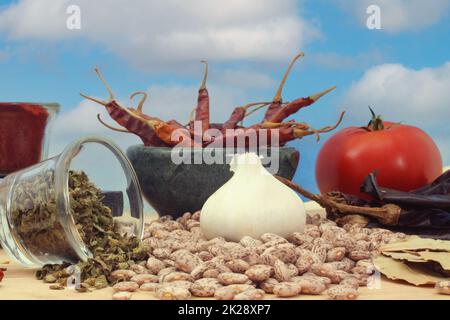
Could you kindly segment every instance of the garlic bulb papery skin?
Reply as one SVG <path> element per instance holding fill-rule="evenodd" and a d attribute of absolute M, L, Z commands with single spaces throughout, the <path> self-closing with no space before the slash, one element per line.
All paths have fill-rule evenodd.
<path fill-rule="evenodd" d="M 285 237 L 295 232 L 303 232 L 306 220 L 306 213 L 303 202 L 297 194 L 274 177 L 263 167 L 259 156 L 254 153 L 246 153 L 239 155 L 235 155 L 231 162 L 230 167 L 234 174 L 231 179 L 213 194 L 205 203 L 201 211 L 200 222 L 201 229 L 207 238 L 223 237 L 229 241 L 238 241 L 245 236 L 250 236 L 258 239 L 263 233 L 273 233 Z"/>

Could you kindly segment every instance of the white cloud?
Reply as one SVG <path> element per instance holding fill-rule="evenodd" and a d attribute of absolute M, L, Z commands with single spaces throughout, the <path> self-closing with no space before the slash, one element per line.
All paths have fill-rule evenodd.
<path fill-rule="evenodd" d="M 405 31 L 418 30 L 432 25 L 448 15 L 450 7 L 450 1 L 446 0 L 435 0 L 431 1 L 417 0 L 336 0 L 340 5 L 355 16 L 362 24 L 366 25 L 366 20 L 368 16 L 366 12 L 367 7 L 371 5 L 378 5 L 381 10 L 381 17 L 382 29 L 386 31 L 395 33 Z"/>
<path fill-rule="evenodd" d="M 241 59 L 251 59 L 257 61 L 274 61 L 284 60 L 296 54 L 307 41 L 319 35 L 318 29 L 311 23 L 298 16 L 296 0 L 249 0 L 245 1 L 230 0 L 225 3 L 220 0 L 205 1 L 201 0 L 184 1 L 180 0 L 161 1 L 153 0 L 136 0 L 126 4 L 120 0 L 79 0 L 75 1 L 63 0 L 21 0 L 0 12 L 0 30 L 6 33 L 12 39 L 60 40 L 78 37 L 102 45 L 108 50 L 130 61 L 134 66 L 148 70 L 153 70 L 172 65 L 177 68 L 189 61 L 212 57 L 219 61 L 233 61 Z M 69 4 L 78 4 L 81 9 L 81 30 L 70 31 L 66 27 L 66 9 Z"/>
<path fill-rule="evenodd" d="M 449 138 L 450 130 L 448 124 L 450 117 L 450 61 L 441 66 L 434 68 L 426 68 L 418 70 L 408 68 L 399 64 L 385 64 L 373 67 L 366 71 L 362 78 L 352 84 L 344 98 L 344 105 L 349 106 L 349 116 L 353 118 L 355 122 L 363 124 L 367 123 L 370 117 L 367 105 L 373 106 L 377 114 L 382 114 L 384 118 L 395 122 L 400 121 L 420 127 L 432 135 L 438 143 L 446 163 L 450 163 Z"/>
<path fill-rule="evenodd" d="M 383 111 L 388 115 L 395 120 L 399 121 L 408 119 L 416 123 L 433 123 L 437 121 L 444 121 L 443 116 L 450 117 L 450 61 L 445 64 L 436 68 L 426 68 L 418 70 L 408 68 L 399 64 L 385 64 L 373 67 L 366 71 L 362 78 L 352 84 L 346 100 L 352 107 L 356 108 L 356 114 L 367 113 L 367 105 L 371 105 L 380 112 Z"/>

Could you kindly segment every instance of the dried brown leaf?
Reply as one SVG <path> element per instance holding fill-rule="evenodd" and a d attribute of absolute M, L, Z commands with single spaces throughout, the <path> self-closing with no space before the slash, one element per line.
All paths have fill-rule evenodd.
<path fill-rule="evenodd" d="M 418 252 L 418 253 L 422 259 L 429 261 L 433 261 L 439 263 L 444 270 L 449 270 L 450 272 L 450 253 L 446 252 L 440 252 L 424 251 L 420 251 L 422 252 Z"/>
<path fill-rule="evenodd" d="M 445 251 L 450 252 L 450 241 L 430 239 L 426 238 L 422 238 L 417 236 L 411 236 L 402 241 L 387 244 L 380 248 L 381 252 L 398 252 L 410 250 L 417 251 L 429 250 L 434 251 Z"/>
<path fill-rule="evenodd" d="M 407 252 L 383 252 L 383 256 L 384 255 L 396 260 L 406 261 L 419 263 L 422 262 L 426 262 L 426 260 L 425 260 L 419 256 L 413 253 Z"/>
<path fill-rule="evenodd" d="M 380 255 L 373 260 L 374 265 L 378 271 L 390 279 L 395 280 L 402 280 L 414 285 L 418 286 L 425 285 L 431 285 L 435 284 L 440 281 L 447 280 L 449 278 L 442 277 L 433 273 L 426 269 L 420 267 L 420 264 L 404 263 L 385 256 Z"/>

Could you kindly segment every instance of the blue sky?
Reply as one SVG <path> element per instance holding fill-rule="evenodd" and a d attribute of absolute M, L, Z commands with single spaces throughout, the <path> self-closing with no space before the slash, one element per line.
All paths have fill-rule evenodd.
<path fill-rule="evenodd" d="M 108 132 L 95 122 L 95 114 L 101 110 L 83 100 L 77 93 L 82 92 L 105 98 L 106 93 L 92 71 L 93 67 L 100 66 L 116 95 L 125 101 L 133 91 L 148 90 L 151 99 L 146 106 L 147 112 L 167 119 L 175 117 L 184 123 L 195 103 L 196 91 L 202 76 L 201 59 L 209 59 L 211 72 L 209 84 L 215 121 L 223 121 L 233 107 L 254 100 L 271 99 L 288 62 L 301 49 L 306 55 L 294 68 L 284 90 L 285 100 L 311 94 L 334 85 L 338 86 L 337 90 L 297 116 L 297 120 L 305 121 L 316 127 L 333 124 L 341 110 L 349 112 L 342 126 L 367 124 L 368 119 L 367 104 L 371 105 L 387 119 L 416 125 L 427 131 L 438 143 L 446 164 L 450 165 L 450 130 L 447 122 L 450 117 L 450 0 L 421 1 L 417 0 L 330 0 L 278 1 L 272 0 L 222 1 L 171 1 L 135 0 L 132 8 L 127 1 L 22 0 L 18 1 L 0 1 L 0 62 L 1 80 L 0 101 L 56 101 L 63 107 L 52 137 L 51 152 L 58 153 L 68 143 L 79 136 L 92 133 L 108 136 L 124 147 L 140 141 L 122 134 Z M 320 144 L 311 137 L 291 144 L 301 151 L 301 162 L 296 181 L 315 191 L 314 164 L 318 150 L 328 136 L 324 135 Z M 366 7 L 376 3 L 381 9 L 382 30 L 370 30 L 365 26 Z M 67 18 L 66 7 L 77 4 L 81 10 L 81 30 L 67 30 L 65 23 Z"/>

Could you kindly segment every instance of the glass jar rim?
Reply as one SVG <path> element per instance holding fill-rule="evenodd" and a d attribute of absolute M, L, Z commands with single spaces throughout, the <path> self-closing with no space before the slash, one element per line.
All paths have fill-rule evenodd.
<path fill-rule="evenodd" d="M 96 143 L 106 148 L 114 154 L 122 167 L 129 186 L 133 186 L 130 189 L 140 194 L 137 198 L 137 206 L 129 209 L 137 211 L 137 215 L 131 215 L 134 216 L 139 216 L 139 221 L 137 227 L 136 237 L 141 240 L 144 226 L 143 215 L 143 201 L 141 196 L 141 191 L 137 176 L 131 164 L 128 159 L 119 147 L 111 141 L 102 137 L 92 136 L 87 136 L 75 141 L 66 147 L 62 153 L 58 157 L 56 165 L 55 177 L 56 203 L 61 221 L 66 234 L 67 240 L 78 256 L 82 261 L 86 261 L 90 258 L 92 258 L 92 254 L 82 239 L 79 233 L 75 222 L 71 213 L 70 204 L 69 188 L 68 183 L 70 166 L 72 159 L 74 159 L 84 144 L 92 143 Z"/>

